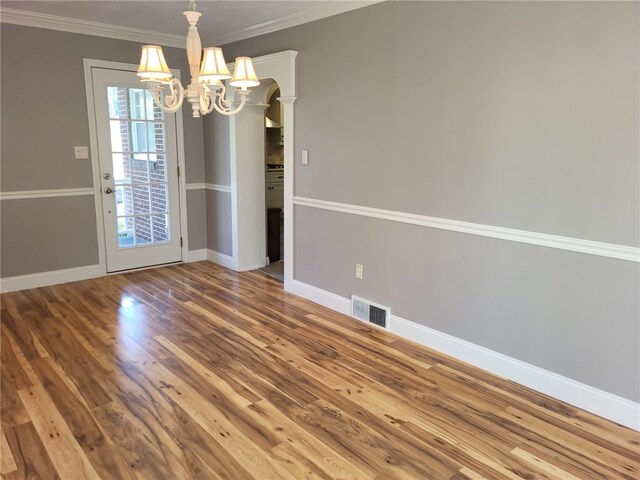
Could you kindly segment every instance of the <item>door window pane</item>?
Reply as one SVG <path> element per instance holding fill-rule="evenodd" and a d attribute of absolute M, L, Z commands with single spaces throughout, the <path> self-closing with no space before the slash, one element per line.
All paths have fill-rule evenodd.
<path fill-rule="evenodd" d="M 108 93 L 109 115 L 110 118 L 127 118 L 126 97 L 126 88 L 112 86 L 108 88 Z"/>
<path fill-rule="evenodd" d="M 134 231 L 135 235 L 135 245 L 147 244 L 152 242 L 151 224 L 151 218 L 147 215 L 142 216 L 135 216 L 135 227 Z"/>
<path fill-rule="evenodd" d="M 121 152 L 129 150 L 128 146 L 129 130 L 129 126 L 128 122 L 124 121 L 114 120 L 110 120 L 110 128 L 111 146 L 112 152 Z"/>
<path fill-rule="evenodd" d="M 154 215 L 151 217 L 152 221 L 152 230 L 154 242 L 160 242 L 165 241 L 169 239 L 168 223 L 168 219 L 167 215 Z"/>
<path fill-rule="evenodd" d="M 135 119 L 139 119 L 144 120 L 146 112 L 145 98 L 146 96 L 143 89 L 129 89 L 129 96 L 130 118 Z"/>
<path fill-rule="evenodd" d="M 129 154 L 117 153 L 112 154 L 113 170 L 113 176 L 115 184 L 131 183 L 131 162 Z"/>
<path fill-rule="evenodd" d="M 116 186 L 115 190 L 116 204 L 116 210 L 118 216 L 129 215 L 134 215 L 133 196 L 132 187 L 128 186 Z"/>
<path fill-rule="evenodd" d="M 135 219 L 132 217 L 117 217 L 118 235 L 118 242 L 120 247 L 126 247 L 135 245 L 134 229 L 134 225 Z"/>
<path fill-rule="evenodd" d="M 133 185 L 133 208 L 136 215 L 150 213 L 150 200 L 149 185 Z"/>
<path fill-rule="evenodd" d="M 148 138 L 149 142 L 148 146 L 150 152 L 163 151 L 164 149 L 164 140 L 163 123 L 147 123 L 148 133 Z"/>
<path fill-rule="evenodd" d="M 149 174 L 148 170 L 149 166 L 148 161 L 148 154 L 134 153 L 131 163 L 131 171 L 132 179 L 134 183 L 149 183 Z"/>
<path fill-rule="evenodd" d="M 131 145 L 134 152 L 148 152 L 147 141 L 147 122 L 132 122 L 132 127 L 131 138 L 132 142 Z"/>
<path fill-rule="evenodd" d="M 166 171 L 166 160 L 164 154 L 149 154 L 149 173 L 151 182 L 167 182 Z"/>
<path fill-rule="evenodd" d="M 146 119 L 151 120 L 162 121 L 163 119 L 162 115 L 162 111 L 154 104 L 151 92 L 150 90 L 145 90 L 146 96 Z"/>
<path fill-rule="evenodd" d="M 168 195 L 167 186 L 164 184 L 152 184 L 150 187 L 151 211 L 155 213 L 164 213 L 168 211 Z"/>

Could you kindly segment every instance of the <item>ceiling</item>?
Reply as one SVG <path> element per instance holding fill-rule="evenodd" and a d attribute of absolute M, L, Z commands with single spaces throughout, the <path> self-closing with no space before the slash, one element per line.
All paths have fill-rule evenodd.
<path fill-rule="evenodd" d="M 221 1 L 201 0 L 196 2 L 196 10 L 203 14 L 198 25 L 200 35 L 204 39 L 225 43 L 280 29 L 369 5 L 378 2 L 361 0 L 322 1 L 306 0 L 230 0 Z M 0 4 L 3 10 L 9 9 L 91 22 L 168 35 L 186 36 L 187 22 L 181 13 L 189 8 L 189 1 L 153 1 L 149 0 L 115 1 L 96 0 L 70 1 L 63 0 L 49 1 L 15 0 L 11 1 L 2 0 Z"/>

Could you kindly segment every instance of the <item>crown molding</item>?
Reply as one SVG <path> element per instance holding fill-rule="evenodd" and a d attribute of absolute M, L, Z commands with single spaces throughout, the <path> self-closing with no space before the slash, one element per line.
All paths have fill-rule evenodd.
<path fill-rule="evenodd" d="M 185 48 L 185 36 L 169 34 L 65 17 L 10 8 L 0 7 L 0 22 L 10 24 L 104 37 L 122 40 L 180 48 Z M 364 0 L 355 2 L 330 2 L 313 5 L 299 11 L 291 13 L 263 23 L 238 29 L 219 35 L 212 35 L 203 37 L 203 45 L 221 45 L 237 41 L 299 25 L 379 3 L 386 0 Z"/>
<path fill-rule="evenodd" d="M 218 35 L 211 35 L 203 37 L 203 45 L 222 45 L 269 33 L 321 19 L 365 7 L 385 1 L 386 0 L 363 0 L 355 2 L 329 2 L 313 5 L 299 11 L 288 14 L 263 23 L 238 29 Z"/>
<path fill-rule="evenodd" d="M 55 30 L 74 33 L 90 35 L 150 44 L 157 44 L 170 47 L 185 48 L 185 36 L 169 34 L 101 23 L 27 11 L 0 7 L 0 22 L 10 24 Z"/>

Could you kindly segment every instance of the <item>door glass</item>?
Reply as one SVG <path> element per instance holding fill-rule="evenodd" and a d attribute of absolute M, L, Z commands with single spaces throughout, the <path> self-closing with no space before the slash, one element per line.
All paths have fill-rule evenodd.
<path fill-rule="evenodd" d="M 167 242 L 171 239 L 169 212 L 169 193 L 167 171 L 167 158 L 163 112 L 153 104 L 150 92 L 144 89 L 109 86 L 108 91 L 112 168 L 115 187 L 116 209 L 116 217 L 119 248 L 125 248 Z"/>

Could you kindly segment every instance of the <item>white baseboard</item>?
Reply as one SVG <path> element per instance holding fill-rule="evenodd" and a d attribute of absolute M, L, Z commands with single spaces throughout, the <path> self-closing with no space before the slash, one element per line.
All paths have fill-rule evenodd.
<path fill-rule="evenodd" d="M 290 292 L 343 314 L 350 315 L 350 300 L 340 296 L 294 279 L 291 285 Z"/>
<path fill-rule="evenodd" d="M 402 318 L 392 315 L 390 321 L 389 331 L 400 336 L 418 343 L 545 394 L 633 429 L 640 431 L 640 404 L 530 364 Z M 350 300 L 332 293 L 293 279 L 290 292 L 346 315 L 350 315 Z"/>
<path fill-rule="evenodd" d="M 262 267 L 265 265 L 253 265 L 241 267 L 239 266 L 236 258 L 210 249 L 206 249 L 206 256 L 203 260 L 205 259 L 220 265 L 238 272 L 245 271 L 254 270 Z M 195 251 L 200 255 L 199 251 Z M 197 260 L 189 260 L 192 261 L 199 261 Z M 191 258 L 191 255 L 188 256 Z"/>
<path fill-rule="evenodd" d="M 238 263 L 237 259 L 228 255 L 209 249 L 207 252 L 207 257 L 206 259 L 210 261 L 231 269 L 238 272 L 241 272 L 253 270 L 264 267 L 266 264 L 261 264 L 245 266 L 241 267 Z"/>
<path fill-rule="evenodd" d="M 262 264 L 258 264 L 239 267 L 235 271 L 242 272 L 250 271 L 265 267 L 266 265 L 266 263 Z"/>
<path fill-rule="evenodd" d="M 9 292 L 71 282 L 100 277 L 105 274 L 99 264 L 86 266 L 38 273 L 11 277 L 4 278 L 0 279 L 0 292 L 4 293 Z"/>
<path fill-rule="evenodd" d="M 197 250 L 189 250 L 187 253 L 186 259 L 184 259 L 184 263 L 189 263 L 194 262 L 203 261 L 208 259 L 208 249 L 199 249 Z"/>
<path fill-rule="evenodd" d="M 235 258 L 225 254 L 213 250 L 207 249 L 207 260 L 231 269 L 237 270 L 237 262 Z"/>
<path fill-rule="evenodd" d="M 390 331 L 396 334 L 463 361 L 538 391 L 636 430 L 640 430 L 640 404 L 571 379 L 458 338 L 393 315 L 390 321 Z"/>

